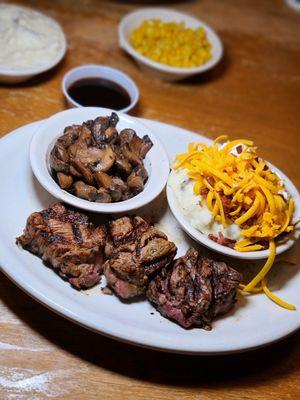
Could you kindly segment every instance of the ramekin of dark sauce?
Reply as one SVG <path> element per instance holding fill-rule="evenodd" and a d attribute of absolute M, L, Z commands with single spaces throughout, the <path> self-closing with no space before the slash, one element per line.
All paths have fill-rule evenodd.
<path fill-rule="evenodd" d="M 101 65 L 84 65 L 70 70 L 64 77 L 62 83 L 62 90 L 67 101 L 69 107 L 100 107 L 107 108 L 123 112 L 127 112 L 133 108 L 137 103 L 139 96 L 139 92 L 137 87 L 133 80 L 126 74 L 114 68 Z"/>

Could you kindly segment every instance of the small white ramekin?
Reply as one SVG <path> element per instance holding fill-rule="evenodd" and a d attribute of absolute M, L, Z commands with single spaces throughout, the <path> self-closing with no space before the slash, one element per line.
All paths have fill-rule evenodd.
<path fill-rule="evenodd" d="M 269 256 L 269 249 L 250 252 L 241 252 L 223 245 L 219 244 L 212 240 L 205 234 L 194 228 L 183 213 L 176 198 L 175 192 L 168 181 L 167 188 L 167 197 L 169 206 L 173 214 L 177 221 L 186 233 L 196 241 L 208 248 L 219 253 L 236 258 L 251 260 L 264 259 Z M 295 209 L 292 223 L 296 225 L 300 218 L 300 195 L 296 187 L 286 175 L 280 170 L 270 163 L 267 163 L 271 170 L 278 174 L 284 183 L 287 191 L 295 201 Z M 276 255 L 279 255 L 293 246 L 300 235 L 300 229 L 298 228 L 289 234 L 284 241 L 279 240 L 276 244 Z M 171 175 L 173 173 L 172 169 Z"/>
<path fill-rule="evenodd" d="M 223 52 L 223 47 L 220 39 L 216 33 L 212 28 L 202 21 L 189 15 L 173 10 L 165 8 L 143 8 L 124 16 L 119 25 L 119 41 L 120 47 L 133 57 L 143 71 L 153 76 L 170 81 L 174 81 L 186 78 L 206 71 L 214 67 L 221 59 Z M 159 19 L 165 22 L 184 22 L 186 27 L 194 29 L 201 27 L 205 29 L 208 39 L 212 46 L 212 58 L 207 62 L 199 67 L 185 68 L 174 67 L 159 63 L 144 56 L 134 49 L 130 42 L 130 38 L 132 31 L 140 26 L 142 22 L 149 19 Z"/>
<path fill-rule="evenodd" d="M 66 37 L 63 30 L 57 21 L 50 17 L 30 8 L 21 6 L 15 6 L 21 9 L 27 10 L 31 10 L 35 13 L 41 14 L 48 19 L 52 21 L 53 24 L 55 24 L 61 36 L 61 47 L 52 61 L 45 65 L 41 66 L 33 66 L 20 69 L 10 69 L 0 68 L 0 82 L 8 84 L 14 84 L 22 82 L 28 80 L 33 77 L 37 75 L 45 72 L 55 67 L 63 58 L 67 50 L 67 44 Z"/>
<path fill-rule="evenodd" d="M 62 135 L 65 127 L 74 124 L 81 124 L 85 121 L 97 118 L 97 117 L 110 115 L 113 110 L 104 108 L 86 107 L 79 107 L 60 112 L 48 118 L 37 130 L 32 138 L 30 146 L 30 161 L 33 172 L 37 179 L 44 188 L 55 197 L 68 204 L 92 212 L 109 214 L 132 211 L 139 208 L 149 203 L 157 197 L 165 187 L 169 173 L 169 160 L 163 146 L 157 137 L 150 129 L 137 119 L 126 114 L 118 112 L 119 120 L 117 127 L 118 131 L 127 128 L 134 129 L 140 137 L 148 135 L 154 145 L 147 154 L 144 161 L 144 165 L 148 173 L 148 179 L 143 191 L 137 195 L 127 200 L 113 203 L 98 203 L 85 200 L 78 197 L 60 188 L 60 187 L 52 177 L 49 159 L 50 159 L 50 153 L 57 138 Z"/>
<path fill-rule="evenodd" d="M 116 83 L 125 89 L 129 96 L 131 101 L 128 106 L 120 110 L 115 111 L 126 113 L 133 108 L 134 108 L 138 101 L 139 97 L 139 91 L 137 86 L 133 80 L 126 74 L 119 70 L 108 66 L 102 65 L 83 65 L 72 69 L 67 73 L 65 75 L 62 81 L 62 90 L 65 97 L 70 108 L 83 107 L 80 103 L 77 102 L 69 95 L 68 90 L 73 83 L 81 79 L 90 78 L 100 78 L 107 79 Z"/>

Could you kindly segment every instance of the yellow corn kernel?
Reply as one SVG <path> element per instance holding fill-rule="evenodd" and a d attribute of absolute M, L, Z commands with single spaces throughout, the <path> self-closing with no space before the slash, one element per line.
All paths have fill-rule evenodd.
<path fill-rule="evenodd" d="M 211 59 L 211 44 L 208 39 L 205 30 L 201 27 L 196 29 L 186 28 L 184 22 L 177 23 L 173 22 L 164 22 L 158 19 L 144 20 L 141 25 L 133 31 L 130 38 L 132 46 L 142 55 L 160 63 L 176 67 L 185 68 L 190 68 L 200 66 L 204 64 Z"/>

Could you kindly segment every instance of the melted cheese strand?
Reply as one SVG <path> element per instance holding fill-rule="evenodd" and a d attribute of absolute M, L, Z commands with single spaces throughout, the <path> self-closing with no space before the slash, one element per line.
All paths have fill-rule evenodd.
<path fill-rule="evenodd" d="M 244 291 L 246 291 L 250 292 L 266 275 L 269 271 L 272 266 L 275 259 L 276 253 L 276 249 L 274 240 L 273 239 L 270 241 L 269 248 L 269 256 L 264 266 L 258 274 L 245 286 Z"/>
<path fill-rule="evenodd" d="M 248 293 L 261 293 L 263 290 L 262 286 L 259 286 L 254 288 Z M 245 290 L 243 289 L 247 286 L 243 284 L 239 284 L 239 290 L 240 288 L 243 292 Z"/>
<path fill-rule="evenodd" d="M 217 143 L 226 141 L 228 139 L 228 135 L 221 135 L 215 139 L 214 141 L 215 145 Z"/>
<path fill-rule="evenodd" d="M 222 202 L 218 193 L 216 191 L 215 196 L 216 196 L 216 200 L 218 203 L 218 207 L 220 211 L 221 221 L 221 222 L 224 228 L 225 227 L 228 225 L 226 223 L 224 211 Z"/>
<path fill-rule="evenodd" d="M 262 250 L 263 248 L 263 246 L 258 244 L 254 244 L 252 245 L 251 245 L 243 247 L 236 246 L 236 250 L 238 250 L 240 252 L 244 252 L 255 251 Z"/>
<path fill-rule="evenodd" d="M 253 204 L 248 211 L 244 213 L 241 217 L 240 217 L 234 222 L 238 225 L 240 225 L 247 221 L 247 220 L 255 215 L 259 207 L 260 203 L 258 197 L 256 197 L 254 202 Z"/>
<path fill-rule="evenodd" d="M 296 309 L 295 305 L 289 303 L 283 300 L 270 291 L 266 285 L 267 285 L 267 282 L 265 278 L 264 278 L 262 282 L 262 288 L 265 294 L 273 301 L 280 306 L 286 309 L 291 310 L 296 310 Z"/>
<path fill-rule="evenodd" d="M 242 206 L 240 204 L 235 211 L 228 213 L 232 216 L 236 216 L 235 215 L 239 214 L 239 213 L 241 210 Z"/>

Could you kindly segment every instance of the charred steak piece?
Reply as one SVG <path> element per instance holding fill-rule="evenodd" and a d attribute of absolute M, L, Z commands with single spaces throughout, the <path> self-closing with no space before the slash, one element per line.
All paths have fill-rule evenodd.
<path fill-rule="evenodd" d="M 238 285 L 242 278 L 238 272 L 228 266 L 223 262 L 218 262 L 208 258 L 201 257 L 197 251 L 193 249 L 189 249 L 185 256 L 179 258 L 162 270 L 154 278 L 150 283 L 147 292 L 147 296 L 150 301 L 162 315 L 176 322 L 185 328 L 196 326 L 206 329 L 210 329 L 212 319 L 218 315 L 228 312 L 233 306 L 236 300 L 236 294 Z"/>
<path fill-rule="evenodd" d="M 169 241 L 166 235 L 150 225 L 140 217 L 136 216 L 126 216 L 110 222 L 108 226 L 108 231 L 110 239 L 105 249 L 105 253 L 108 258 L 103 267 L 108 286 L 113 289 L 118 296 L 125 299 L 139 295 L 145 292 L 150 278 L 154 276 L 160 269 L 168 265 L 173 259 L 177 250 L 175 244 Z"/>
<path fill-rule="evenodd" d="M 72 285 L 78 289 L 83 289 L 91 287 L 99 282 L 104 256 L 103 251 L 106 233 L 105 228 L 101 227 L 95 228 L 91 222 L 89 222 L 88 217 L 78 212 L 68 210 L 62 203 L 57 203 L 40 212 L 34 212 L 29 217 L 23 235 L 17 238 L 17 243 L 30 252 L 39 256 L 57 272 L 60 276 L 69 281 Z"/>

